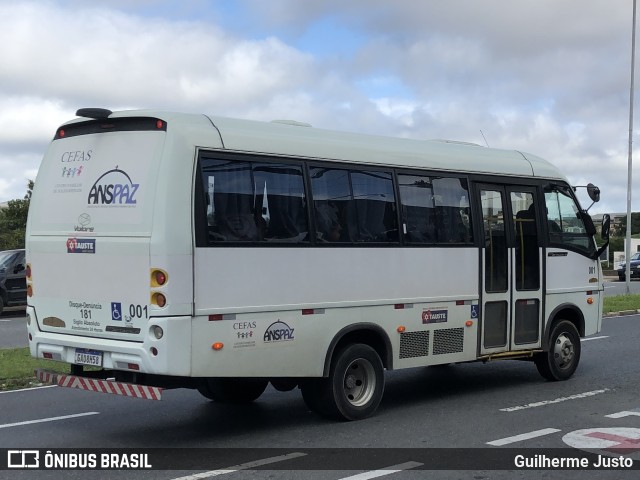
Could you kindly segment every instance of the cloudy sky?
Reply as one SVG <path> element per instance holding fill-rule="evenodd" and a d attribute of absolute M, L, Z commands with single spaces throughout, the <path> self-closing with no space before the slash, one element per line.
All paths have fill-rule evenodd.
<path fill-rule="evenodd" d="M 592 181 L 602 188 L 602 200 L 591 212 L 626 212 L 632 0 L 321 0 L 117 0 L 98 2 L 82 0 L 0 1 L 0 202 L 24 196 L 27 179 L 34 179 L 43 154 L 58 124 L 72 118 L 79 107 L 103 107 L 111 109 L 154 108 L 264 120 L 291 118 L 323 128 L 424 139 L 444 138 L 536 153 L 554 163 L 578 186 Z M 633 210 L 640 210 L 640 188 L 633 192 Z"/>

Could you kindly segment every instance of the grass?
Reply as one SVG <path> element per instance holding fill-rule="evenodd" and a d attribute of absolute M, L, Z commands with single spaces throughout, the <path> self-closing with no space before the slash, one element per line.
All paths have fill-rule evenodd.
<path fill-rule="evenodd" d="M 619 312 L 633 310 L 640 310 L 640 294 L 631 294 L 629 295 L 621 295 L 606 297 L 604 299 L 603 313 L 605 314 L 613 312 Z"/>
<path fill-rule="evenodd" d="M 65 363 L 42 359 L 37 359 L 30 356 L 29 348 L 0 349 L 0 390 L 10 390 L 29 387 L 39 383 L 34 375 L 34 370 L 38 368 L 54 371 L 61 373 L 69 373 L 70 367 Z"/>

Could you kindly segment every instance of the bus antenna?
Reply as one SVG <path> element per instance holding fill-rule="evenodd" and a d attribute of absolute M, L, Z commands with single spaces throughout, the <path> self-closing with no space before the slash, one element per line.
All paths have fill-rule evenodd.
<path fill-rule="evenodd" d="M 487 141 L 485 136 L 482 131 L 481 129 L 480 132 L 484 140 L 487 147 L 490 148 L 490 147 Z"/>

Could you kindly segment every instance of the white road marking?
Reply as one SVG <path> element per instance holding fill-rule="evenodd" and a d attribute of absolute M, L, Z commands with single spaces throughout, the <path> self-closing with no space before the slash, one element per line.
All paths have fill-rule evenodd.
<path fill-rule="evenodd" d="M 423 463 L 414 462 L 410 461 L 405 463 L 387 467 L 383 469 L 366 472 L 347 477 L 344 477 L 338 480 L 367 480 L 380 477 L 394 473 L 418 467 L 423 465 Z"/>
<path fill-rule="evenodd" d="M 305 456 L 305 453 L 295 452 L 292 453 L 263 459 L 245 463 L 238 465 L 222 469 L 209 471 L 191 475 L 175 478 L 172 480 L 196 480 L 210 478 L 230 473 L 233 473 L 240 470 L 245 470 L 260 466 L 274 463 L 294 458 Z"/>
<path fill-rule="evenodd" d="M 54 417 L 47 418 L 27 421 L 0 425 L 0 429 L 31 424 L 42 423 L 61 420 L 99 414 L 99 412 L 86 412 L 84 413 L 76 414 Z"/>
<path fill-rule="evenodd" d="M 635 409 L 637 410 L 628 411 L 624 411 L 612 414 L 606 415 L 605 416 L 605 417 L 610 418 L 621 418 L 629 416 L 640 416 L 640 409 Z"/>
<path fill-rule="evenodd" d="M 546 400 L 532 403 L 524 405 L 504 408 L 500 409 L 500 411 L 509 412 L 517 411 L 532 408 L 534 408 L 567 401 L 572 400 L 585 398 L 600 394 L 610 390 L 606 387 L 605 389 L 590 391 L 577 394 L 566 397 L 561 397 L 556 399 L 550 400 Z"/>
<path fill-rule="evenodd" d="M 545 429 L 539 430 L 514 436 L 487 442 L 488 445 L 497 446 L 502 446 L 522 441 L 547 435 L 562 431 L 554 428 L 547 428 Z"/>
<path fill-rule="evenodd" d="M 12 390 L 0 391 L 0 394 L 14 393 L 18 392 L 22 392 L 26 391 L 43 389 L 48 388 L 53 388 L 58 386 L 56 385 L 45 385 L 43 386 L 33 387 L 20 389 Z"/>
<path fill-rule="evenodd" d="M 609 338 L 609 336 L 597 336 L 599 337 L 595 337 L 583 338 L 582 337 L 581 342 L 593 340 L 597 340 Z"/>

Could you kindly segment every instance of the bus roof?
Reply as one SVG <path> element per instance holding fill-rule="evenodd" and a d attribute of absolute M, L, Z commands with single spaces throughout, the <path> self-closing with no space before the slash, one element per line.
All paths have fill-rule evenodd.
<path fill-rule="evenodd" d="M 420 140 L 341 132 L 315 128 L 299 122 L 286 121 L 264 122 L 203 115 L 150 110 L 128 110 L 111 113 L 108 118 L 147 116 L 166 120 L 169 131 L 177 129 L 196 146 L 205 147 L 212 143 L 206 131 L 216 132 L 202 128 L 204 123 L 215 126 L 226 150 L 326 160 L 336 160 L 385 166 L 490 174 L 557 179 L 566 181 L 566 177 L 553 165 L 540 157 L 520 151 L 489 148 L 467 143 L 442 140 Z M 87 119 L 77 119 L 68 123 L 74 123 Z"/>

